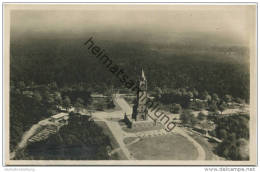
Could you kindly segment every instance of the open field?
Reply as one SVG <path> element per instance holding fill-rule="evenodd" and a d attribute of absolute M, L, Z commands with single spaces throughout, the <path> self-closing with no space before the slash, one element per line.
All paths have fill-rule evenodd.
<path fill-rule="evenodd" d="M 149 138 L 144 138 L 140 141 L 129 146 L 129 149 L 131 153 L 135 158 L 135 159 L 142 160 L 194 160 L 198 157 L 198 153 L 196 149 L 192 143 L 190 142 L 184 137 L 178 134 L 173 134 L 171 135 L 167 135 Z"/>

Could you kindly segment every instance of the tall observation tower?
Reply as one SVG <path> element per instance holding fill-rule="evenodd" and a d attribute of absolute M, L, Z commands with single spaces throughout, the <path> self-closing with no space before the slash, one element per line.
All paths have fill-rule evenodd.
<path fill-rule="evenodd" d="M 141 76 L 139 78 L 139 88 L 137 92 L 137 98 L 134 106 L 133 109 L 132 119 L 135 119 L 133 120 L 138 121 L 147 120 L 148 109 L 146 105 L 147 97 L 147 82 L 143 69 L 141 71 Z"/>

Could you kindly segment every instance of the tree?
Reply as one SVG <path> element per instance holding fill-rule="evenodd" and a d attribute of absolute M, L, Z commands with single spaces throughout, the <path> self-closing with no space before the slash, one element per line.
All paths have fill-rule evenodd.
<path fill-rule="evenodd" d="M 180 120 L 183 122 L 181 123 L 188 124 L 190 120 L 191 112 L 186 110 L 184 111 L 183 111 L 180 117 Z"/>
<path fill-rule="evenodd" d="M 198 117 L 197 118 L 201 121 L 205 120 L 206 119 L 206 115 L 202 112 L 199 112 Z"/>
<path fill-rule="evenodd" d="M 245 100 L 240 98 L 236 98 L 235 101 L 240 104 L 245 104 Z"/>
<path fill-rule="evenodd" d="M 237 138 L 236 134 L 237 133 L 233 132 L 232 133 L 227 136 L 229 136 L 229 140 L 235 142 Z"/>
<path fill-rule="evenodd" d="M 187 95 L 188 92 L 187 92 L 186 88 L 181 88 L 180 91 L 182 95 L 183 96 Z"/>
<path fill-rule="evenodd" d="M 171 104 L 170 111 L 170 112 L 175 113 L 180 113 L 182 109 L 181 105 L 179 104 L 173 104 L 172 106 Z"/>
<path fill-rule="evenodd" d="M 192 92 L 190 91 L 187 92 L 187 98 L 188 96 L 189 100 L 194 98 L 194 96 Z"/>
<path fill-rule="evenodd" d="M 52 96 L 48 96 L 46 101 L 48 105 L 52 106 L 52 104 L 53 106 L 55 101 L 54 98 Z"/>
<path fill-rule="evenodd" d="M 209 110 L 213 112 L 217 112 L 218 111 L 218 107 L 217 107 L 216 103 L 212 102 L 209 106 Z"/>
<path fill-rule="evenodd" d="M 197 90 L 194 88 L 193 87 L 192 91 L 194 98 L 198 98 L 199 94 Z"/>
<path fill-rule="evenodd" d="M 60 92 L 56 91 L 56 93 L 55 91 L 53 96 L 55 104 L 60 106 L 61 104 L 62 106 L 62 98 Z"/>
<path fill-rule="evenodd" d="M 201 96 L 200 96 L 202 100 L 207 100 L 207 96 L 209 95 L 207 91 L 203 91 L 201 94 Z"/>
<path fill-rule="evenodd" d="M 221 111 L 221 115 L 226 108 L 227 108 L 227 104 L 224 102 L 222 102 L 219 106 L 219 110 Z"/>
<path fill-rule="evenodd" d="M 193 101 L 195 110 L 200 110 L 204 109 L 206 105 L 204 105 L 208 103 L 204 102 L 203 102 L 199 100 L 194 102 Z"/>
<path fill-rule="evenodd" d="M 208 93 L 209 92 L 205 91 L 201 94 L 201 99 L 209 102 L 210 100 L 211 102 L 212 98 Z"/>
<path fill-rule="evenodd" d="M 224 147 L 224 150 L 222 154 L 224 157 L 228 157 L 229 151 L 230 150 L 226 147 Z M 221 154 L 221 153 L 220 152 L 220 154 Z"/>
<path fill-rule="evenodd" d="M 197 117 L 196 119 L 193 113 L 190 117 L 190 124 L 191 126 L 195 126 L 198 122 Z"/>
<path fill-rule="evenodd" d="M 212 96 L 212 100 L 216 102 L 219 102 L 220 100 L 217 94 L 215 92 Z"/>
<path fill-rule="evenodd" d="M 42 94 L 42 97 L 44 104 L 49 102 L 48 101 L 49 97 L 51 97 L 50 92 L 49 93 L 48 88 L 47 90 L 45 86 L 43 89 L 45 90 L 43 90 L 41 96 Z"/>
<path fill-rule="evenodd" d="M 42 97 L 38 91 L 35 91 L 33 95 L 34 100 L 40 103 L 42 101 Z"/>
<path fill-rule="evenodd" d="M 50 89 L 51 90 L 57 90 L 58 86 L 57 88 L 57 83 L 55 82 L 50 82 L 52 83 L 48 84 L 48 86 Z"/>
<path fill-rule="evenodd" d="M 104 109 L 104 105 L 100 103 L 99 102 L 96 106 L 96 109 L 100 111 L 103 111 Z"/>
<path fill-rule="evenodd" d="M 231 146 L 229 150 L 228 157 L 229 158 L 232 160 L 239 160 L 239 150 L 235 143 L 231 144 Z"/>
<path fill-rule="evenodd" d="M 67 111 L 68 111 L 68 110 L 71 106 L 71 101 L 69 97 L 67 96 L 66 96 L 63 101 L 63 105 Z"/>
<path fill-rule="evenodd" d="M 210 95 L 207 95 L 205 100 L 208 102 L 210 102 L 212 99 Z"/>
<path fill-rule="evenodd" d="M 84 100 L 81 98 L 77 98 L 76 101 L 76 103 L 79 103 L 83 105 L 84 104 Z"/>
<path fill-rule="evenodd" d="M 197 122 L 197 120 L 194 115 L 195 114 L 190 113 L 192 112 L 188 110 L 186 110 L 181 114 L 180 119 L 182 122 L 182 123 L 194 126 Z"/>
<path fill-rule="evenodd" d="M 212 130 L 208 132 L 208 134 L 214 137 L 216 137 L 216 133 L 215 130 Z"/>
<path fill-rule="evenodd" d="M 227 137 L 227 133 L 225 129 L 221 129 L 220 128 L 218 137 L 221 139 L 225 140 Z"/>
<path fill-rule="evenodd" d="M 249 144 L 247 140 L 246 139 L 242 139 L 242 138 L 237 141 L 239 143 L 237 143 L 239 147 L 239 153 L 242 160 L 249 160 Z"/>
<path fill-rule="evenodd" d="M 74 103 L 75 111 L 78 112 L 82 109 L 80 108 L 83 108 L 84 100 L 80 98 L 77 98 L 75 105 Z"/>
<path fill-rule="evenodd" d="M 225 94 L 224 100 L 229 103 L 230 102 L 232 101 L 232 96 L 227 94 L 226 96 Z"/>
<path fill-rule="evenodd" d="M 176 90 L 175 89 L 174 94 L 180 97 L 184 94 L 183 93 L 180 89 Z"/>
<path fill-rule="evenodd" d="M 56 107 L 53 106 L 47 109 L 47 111 L 48 115 L 51 116 L 57 114 L 57 112 L 58 112 Z"/>
<path fill-rule="evenodd" d="M 156 96 L 159 100 L 160 99 L 163 93 L 162 89 L 159 87 L 157 87 L 155 88 Z"/>
<path fill-rule="evenodd" d="M 24 90 L 26 87 L 25 82 L 23 81 L 19 81 L 21 82 L 18 82 L 17 86 L 20 90 Z"/>
<path fill-rule="evenodd" d="M 115 108 L 115 106 L 113 100 L 112 100 L 108 98 L 106 101 L 107 105 L 108 110 L 109 109 L 111 109 Z"/>
<path fill-rule="evenodd" d="M 211 128 L 212 128 L 210 123 L 208 121 L 204 121 L 200 123 L 200 127 L 205 131 L 207 132 L 205 133 L 206 135 Z"/>

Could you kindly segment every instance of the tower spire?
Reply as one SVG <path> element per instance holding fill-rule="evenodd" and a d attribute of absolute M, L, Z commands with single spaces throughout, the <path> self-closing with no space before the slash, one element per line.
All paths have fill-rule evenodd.
<path fill-rule="evenodd" d="M 141 71 L 141 75 L 142 79 L 141 77 L 142 80 L 146 80 L 145 75 L 143 69 L 143 67 Z"/>

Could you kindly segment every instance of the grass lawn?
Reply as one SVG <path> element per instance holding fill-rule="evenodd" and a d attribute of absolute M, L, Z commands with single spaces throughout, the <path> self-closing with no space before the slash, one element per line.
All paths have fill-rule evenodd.
<path fill-rule="evenodd" d="M 214 160 L 214 156 L 217 156 L 215 155 L 214 155 L 213 151 L 215 146 L 217 145 L 213 143 L 209 143 L 206 138 L 203 137 L 195 134 L 188 134 L 201 145 L 204 150 L 206 154 L 206 160 Z"/>
<path fill-rule="evenodd" d="M 133 144 L 128 147 L 130 152 L 131 152 L 134 157 L 139 160 L 195 160 L 199 154 L 193 144 L 184 137 L 178 134 L 170 134 L 172 135 L 167 135 L 148 138 L 144 138 L 138 142 Z"/>
<path fill-rule="evenodd" d="M 98 126 L 102 127 L 104 134 L 108 136 L 110 138 L 111 144 L 113 149 L 120 147 L 119 146 L 118 142 L 116 140 L 108 127 L 105 122 L 101 121 L 95 121 L 95 122 Z"/>
<path fill-rule="evenodd" d="M 137 139 L 137 137 L 128 137 L 126 138 L 122 141 L 126 144 L 132 143 L 133 141 Z"/>

